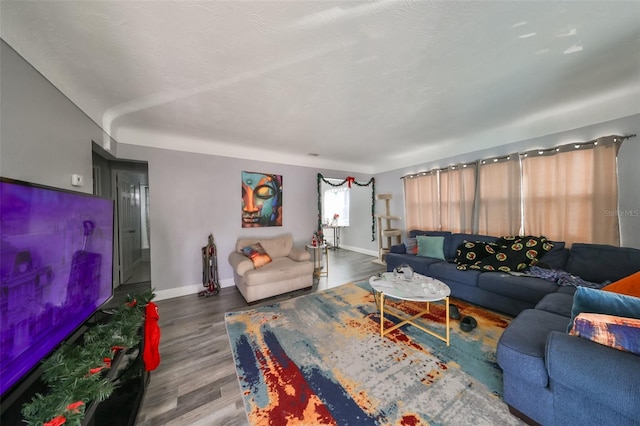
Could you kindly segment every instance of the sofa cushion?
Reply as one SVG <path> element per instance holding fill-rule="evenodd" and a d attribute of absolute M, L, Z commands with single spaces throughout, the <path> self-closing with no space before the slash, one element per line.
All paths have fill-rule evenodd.
<path fill-rule="evenodd" d="M 569 257 L 570 251 L 569 249 L 565 248 L 565 242 L 552 241 L 553 248 L 542 256 L 539 263 L 541 265 L 545 265 L 550 268 L 563 270 L 566 268 L 566 264 Z"/>
<path fill-rule="evenodd" d="M 584 287 L 579 287 L 574 296 L 571 314 L 571 322 L 567 330 L 569 331 L 574 320 L 577 315 L 584 312 L 589 313 L 598 313 L 640 319 L 640 298 Z"/>
<path fill-rule="evenodd" d="M 545 364 L 545 354 L 547 337 L 551 331 L 565 331 L 568 323 L 568 317 L 536 309 L 527 309 L 520 313 L 505 330 L 499 340 L 497 350 L 497 357 L 499 365 L 505 372 L 516 376 L 527 382 L 543 387 L 548 386 L 548 376 Z"/>
<path fill-rule="evenodd" d="M 448 231 L 432 231 L 416 230 L 412 230 L 408 233 L 410 238 L 414 238 L 419 235 L 438 236 L 442 236 L 446 238 L 451 237 L 452 233 Z"/>
<path fill-rule="evenodd" d="M 573 302 L 573 294 L 559 293 L 552 293 L 545 296 L 536 304 L 535 309 L 543 310 L 549 312 L 561 315 L 570 318 L 571 316 L 571 310 Z"/>
<path fill-rule="evenodd" d="M 470 270 L 462 271 L 458 270 L 456 264 L 443 261 L 438 261 L 429 265 L 428 275 L 434 278 L 444 281 L 445 283 L 449 280 L 475 287 L 477 287 L 477 281 L 480 271 Z"/>
<path fill-rule="evenodd" d="M 640 297 L 640 272 L 636 272 L 638 273 L 633 274 L 606 286 L 602 288 L 602 290 L 631 296 Z"/>
<path fill-rule="evenodd" d="M 571 248 L 570 254 L 567 264 L 567 271 L 588 281 L 599 283 L 607 281 L 616 281 L 634 273 L 640 271 L 640 249 L 617 247 L 607 245 L 574 243 Z"/>
<path fill-rule="evenodd" d="M 280 257 L 287 257 L 293 247 L 293 238 L 291 234 L 284 235 L 271 238 L 239 238 L 236 243 L 236 251 L 240 252 L 243 248 L 256 243 L 259 242 L 265 250 L 268 255 L 273 259 Z"/>
<path fill-rule="evenodd" d="M 417 255 L 423 257 L 429 257 L 444 260 L 444 236 L 428 236 L 420 235 L 416 237 L 418 246 Z"/>
<path fill-rule="evenodd" d="M 297 262 L 287 257 L 274 258 L 272 262 L 258 269 L 247 271 L 244 275 L 244 282 L 246 286 L 251 286 L 277 283 L 288 279 L 313 274 L 313 263 L 308 261 L 304 262 Z"/>
<path fill-rule="evenodd" d="M 501 294 L 510 298 L 525 301 L 534 305 L 540 301 L 545 295 L 555 292 L 557 288 L 556 284 L 552 282 L 537 278 L 525 276 L 515 276 L 508 273 L 498 272 L 482 272 L 478 278 L 478 287 L 493 293 Z"/>
<path fill-rule="evenodd" d="M 428 257 L 420 257 L 415 255 L 403 254 L 398 254 L 388 253 L 386 256 L 387 270 L 391 272 L 394 268 L 404 264 L 407 264 L 411 266 L 415 272 L 425 275 L 428 275 L 428 271 L 431 264 L 443 262 L 441 260 Z"/>
<path fill-rule="evenodd" d="M 606 346 L 640 355 L 640 319 L 634 319 L 609 315 L 589 313 L 581 313 L 575 319 L 570 334 L 578 336 Z"/>
<path fill-rule="evenodd" d="M 409 252 L 408 251 L 405 244 L 403 243 L 399 244 L 393 245 L 390 247 L 390 253 L 402 254 L 406 254 Z"/>

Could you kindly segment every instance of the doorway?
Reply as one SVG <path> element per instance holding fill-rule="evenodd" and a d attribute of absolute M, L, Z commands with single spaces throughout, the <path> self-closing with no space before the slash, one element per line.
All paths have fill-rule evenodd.
<path fill-rule="evenodd" d="M 114 254 L 113 285 L 114 289 L 126 284 L 126 293 L 141 293 L 151 287 L 150 239 L 149 234 L 150 191 L 148 179 L 148 164 L 144 162 L 118 160 L 106 152 L 102 153 L 94 143 L 93 162 L 94 194 L 114 200 Z M 138 288 L 133 288 L 134 283 Z"/>

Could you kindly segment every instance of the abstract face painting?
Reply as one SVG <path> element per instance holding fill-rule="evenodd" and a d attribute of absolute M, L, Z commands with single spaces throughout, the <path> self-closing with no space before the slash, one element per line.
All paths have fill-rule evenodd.
<path fill-rule="evenodd" d="M 242 228 L 276 226 L 282 226 L 282 176 L 278 175 L 250 172 L 242 171 Z"/>

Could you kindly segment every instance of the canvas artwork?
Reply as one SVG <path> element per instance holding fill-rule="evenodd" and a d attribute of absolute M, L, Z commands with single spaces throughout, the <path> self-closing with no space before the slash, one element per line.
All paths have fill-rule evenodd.
<path fill-rule="evenodd" d="M 273 174 L 242 171 L 242 228 L 278 226 L 282 226 L 282 176 Z"/>

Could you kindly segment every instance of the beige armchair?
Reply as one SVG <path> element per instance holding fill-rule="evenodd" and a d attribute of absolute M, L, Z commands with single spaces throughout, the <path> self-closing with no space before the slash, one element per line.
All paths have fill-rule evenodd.
<path fill-rule="evenodd" d="M 313 285 L 313 275 L 314 267 L 309 253 L 303 248 L 293 247 L 293 239 L 291 234 L 270 238 L 239 238 L 236 243 L 235 251 L 229 254 L 229 260 L 234 272 L 234 282 L 246 301 L 248 303 L 300 289 L 309 288 Z M 271 259 L 271 261 L 263 266 L 255 267 L 253 261 L 242 252 L 243 248 L 254 245 L 259 242 Z"/>

